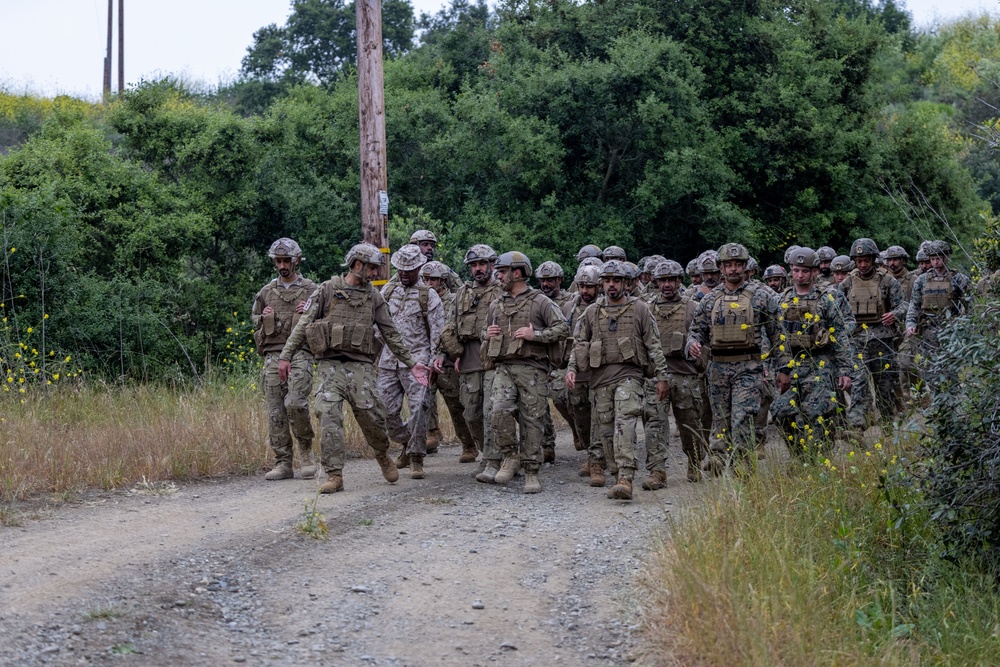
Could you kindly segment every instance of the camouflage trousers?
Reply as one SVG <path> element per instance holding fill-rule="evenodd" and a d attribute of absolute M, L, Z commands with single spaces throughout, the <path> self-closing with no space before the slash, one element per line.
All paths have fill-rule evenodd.
<path fill-rule="evenodd" d="M 287 382 L 281 382 L 278 372 L 278 352 L 265 354 L 262 384 L 268 416 L 267 426 L 269 443 L 275 454 L 276 463 L 293 463 L 292 434 L 297 441 L 300 452 L 311 452 L 314 434 L 309 412 L 309 397 L 313 387 L 313 356 L 305 350 L 301 350 L 293 356 Z"/>
<path fill-rule="evenodd" d="M 376 387 L 380 398 L 385 408 L 386 424 L 390 439 L 404 445 L 403 450 L 407 455 L 426 456 L 427 419 L 430 408 L 431 395 L 429 389 L 422 386 L 414 379 L 408 368 L 395 369 L 379 367 Z M 400 418 L 404 396 L 409 410 L 409 417 L 405 422 Z"/>
<path fill-rule="evenodd" d="M 678 428 L 682 449 L 688 460 L 688 470 L 699 469 L 707 450 L 707 434 L 702 427 L 701 416 L 701 404 L 703 399 L 701 391 L 701 377 L 696 375 L 669 373 L 670 396 L 667 401 L 660 402 L 655 394 L 656 380 L 650 379 L 645 381 L 645 400 L 643 412 L 646 452 L 646 470 L 666 471 L 666 463 L 669 431 L 668 410 L 672 409 L 674 420 Z"/>
<path fill-rule="evenodd" d="M 348 403 L 368 444 L 378 453 L 385 453 L 389 447 L 389 441 L 386 431 L 385 409 L 377 394 L 374 366 L 371 362 L 346 361 L 322 359 L 317 361 L 317 385 L 314 397 L 314 410 L 319 417 L 321 458 L 325 472 L 341 471 L 344 465 L 345 451 L 343 420 L 343 403 Z"/>
<path fill-rule="evenodd" d="M 505 457 L 517 454 L 520 448 L 520 459 L 526 471 L 536 471 L 543 461 L 542 446 L 544 434 L 544 418 L 548 402 L 547 371 L 524 364 L 498 363 L 494 372 L 491 390 L 491 426 L 497 450 Z M 521 438 L 518 432 L 518 425 L 522 429 Z"/>
<path fill-rule="evenodd" d="M 580 442 L 575 422 L 570 411 L 568 392 L 565 383 L 566 369 L 558 369 L 550 371 L 548 378 L 548 390 L 552 404 L 570 427 L 575 445 Z M 543 424 L 544 428 L 543 449 L 548 450 L 554 450 L 555 444 L 555 430 L 550 411 L 547 408 Z"/>
<path fill-rule="evenodd" d="M 709 447 L 714 454 L 728 460 L 733 457 L 745 458 L 755 447 L 755 420 L 760 410 L 764 379 L 764 362 L 755 360 L 726 362 L 713 359 L 708 366 L 707 379 L 713 420 Z"/>
<path fill-rule="evenodd" d="M 870 338 L 859 342 L 858 347 L 866 369 L 871 376 L 875 390 L 874 397 L 879 412 L 884 419 L 891 419 L 899 410 L 899 405 L 896 393 L 896 388 L 899 384 L 900 371 L 893 339 Z"/>
<path fill-rule="evenodd" d="M 626 378 L 612 384 L 591 389 L 592 410 L 596 416 L 597 440 L 602 446 L 605 460 L 614 462 L 620 478 L 633 479 L 637 464 L 636 456 L 637 424 L 642 417 L 644 398 L 644 380 L 635 378 Z"/>
<path fill-rule="evenodd" d="M 835 435 L 834 421 L 838 412 L 842 407 L 837 397 L 836 365 L 832 355 L 815 354 L 796 358 L 796 367 L 791 369 L 791 387 L 776 398 L 771 410 L 782 431 L 786 444 L 793 455 L 798 455 L 822 453 L 832 447 Z"/>
<path fill-rule="evenodd" d="M 472 449 L 476 448 L 475 440 L 465 420 L 460 394 L 460 376 L 458 372 L 445 367 L 442 373 L 438 374 L 433 387 L 433 393 L 441 396 L 448 411 L 456 436 L 464 448 Z M 428 431 L 439 429 L 438 416 L 438 403 L 435 396 L 431 401 L 431 409 L 428 416 Z"/>
<path fill-rule="evenodd" d="M 491 390 L 495 371 L 474 371 L 460 374 L 460 399 L 464 409 L 463 415 L 479 450 L 482 454 L 484 460 L 495 460 L 499 461 L 502 457 L 494 443 L 490 415 L 492 411 L 492 401 Z"/>
<path fill-rule="evenodd" d="M 776 386 L 773 381 L 774 377 L 773 373 L 769 369 L 765 376 L 762 386 L 761 401 L 761 407 L 755 419 L 755 441 L 756 451 L 760 453 L 764 449 L 766 442 L 766 429 L 768 424 L 769 412 L 771 406 L 777 394 Z"/>
<path fill-rule="evenodd" d="M 600 450 L 599 455 L 594 452 L 591 438 L 592 428 L 592 413 L 589 382 L 581 382 L 577 381 L 573 389 L 567 389 L 567 395 L 570 414 L 574 428 L 574 432 L 579 435 L 581 448 L 597 458 L 603 460 L 604 454 L 599 441 L 596 448 Z"/>
<path fill-rule="evenodd" d="M 846 401 L 847 393 L 840 389 L 836 389 L 838 402 L 844 411 L 835 416 L 835 422 L 841 425 L 846 424 L 850 429 L 863 430 L 874 422 L 875 407 L 871 377 L 863 362 L 859 359 L 855 358 L 850 371 L 851 385 L 849 392 L 850 402 Z"/>

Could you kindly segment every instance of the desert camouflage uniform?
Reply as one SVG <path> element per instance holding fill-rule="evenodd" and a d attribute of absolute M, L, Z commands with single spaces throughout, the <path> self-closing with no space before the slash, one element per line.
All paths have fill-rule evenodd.
<path fill-rule="evenodd" d="M 260 354 L 264 357 L 262 384 L 268 415 L 268 441 L 274 451 L 277 464 L 286 463 L 291 467 L 293 460 L 292 433 L 298 443 L 298 448 L 304 459 L 311 455 L 314 433 L 309 412 L 309 397 L 313 387 L 313 356 L 305 345 L 292 358 L 287 382 L 281 382 L 278 372 L 278 357 L 292 329 L 301 315 L 294 313 L 295 305 L 306 300 L 315 292 L 317 285 L 312 281 L 297 275 L 294 282 L 287 285 L 276 278 L 258 292 L 253 301 L 251 318 L 255 331 L 254 337 Z M 269 305 L 276 311 L 273 315 L 265 316 L 261 313 Z"/>
<path fill-rule="evenodd" d="M 347 401 L 368 444 L 379 454 L 385 454 L 389 446 L 386 425 L 385 409 L 377 394 L 374 364 L 377 349 L 373 328 L 377 327 L 382 339 L 401 363 L 411 368 L 416 364 L 394 326 L 391 315 L 380 292 L 370 285 L 354 288 L 339 275 L 321 284 L 310 300 L 308 307 L 291 333 L 280 355 L 281 360 L 291 360 L 308 339 L 317 361 L 316 374 L 318 379 L 313 406 L 319 417 L 322 465 L 327 473 L 341 473 L 344 463 L 343 402 Z M 323 350 L 316 350 L 316 340 L 324 340 Z M 330 329 L 324 335 L 321 324 Z M 336 310 L 338 317 L 330 316 Z"/>
<path fill-rule="evenodd" d="M 567 397 L 574 437 L 574 445 L 577 450 L 584 450 L 591 451 L 592 415 L 590 396 L 590 380 L 591 374 L 589 370 L 577 372 L 574 389 L 567 389 Z M 584 304 L 578 293 L 562 306 L 562 313 L 566 319 L 573 338 L 567 340 L 564 352 L 562 377 L 564 382 L 568 363 L 575 337 L 576 326 L 581 316 L 588 306 Z M 603 449 L 600 449 L 600 460 L 604 461 Z"/>
<path fill-rule="evenodd" d="M 689 332 L 687 348 L 695 341 L 712 348 L 712 357 L 707 374 L 708 394 L 713 417 L 710 447 L 713 457 L 725 461 L 734 457 L 745 458 L 755 446 L 755 420 L 760 408 L 765 365 L 762 359 L 762 329 L 771 341 L 777 340 L 778 307 L 772 291 L 760 288 L 752 283 L 745 283 L 735 290 L 729 289 L 724 281 L 702 299 L 695 312 Z M 723 343 L 721 336 L 725 326 L 747 323 L 748 334 L 745 343 Z M 739 303 L 749 299 L 749 313 L 741 314 L 745 307 Z M 718 302 L 720 306 L 714 320 L 712 316 Z M 752 321 L 739 322 L 741 318 Z M 737 308 L 729 307 L 736 302 Z"/>
<path fill-rule="evenodd" d="M 904 300 L 901 287 L 888 270 L 881 268 L 874 270 L 870 278 L 864 279 L 856 267 L 841 284 L 840 289 L 846 298 L 857 324 L 852 336 L 858 349 L 855 359 L 861 359 L 866 371 L 856 375 L 852 374 L 852 399 L 860 398 L 853 385 L 859 379 L 867 386 L 869 373 L 874 384 L 876 404 L 883 418 L 889 418 L 898 411 L 896 391 L 899 381 L 899 370 L 896 358 L 896 341 L 901 324 L 905 320 L 908 303 Z M 882 324 L 881 315 L 892 311 L 899 323 L 890 327 Z M 856 365 L 852 359 L 850 367 Z"/>
<path fill-rule="evenodd" d="M 404 454 L 422 456 L 426 455 L 427 415 L 430 408 L 431 392 L 414 379 L 407 366 L 399 361 L 387 346 L 382 351 L 378 365 L 377 390 L 386 410 L 386 420 L 390 438 L 404 445 Z M 405 289 L 400 282 L 394 286 L 386 285 L 382 291 L 395 327 L 416 363 L 430 365 L 434 347 L 439 339 L 444 323 L 444 308 L 438 293 L 419 280 L 414 286 Z M 400 419 L 404 394 L 409 408 L 409 417 L 405 423 Z"/>
<path fill-rule="evenodd" d="M 557 347 L 568 335 L 568 325 L 559 308 L 540 291 L 530 287 L 516 296 L 506 292 L 490 304 L 486 323 L 481 332 L 482 348 L 488 363 L 495 367 L 491 391 L 491 407 L 490 422 L 497 449 L 504 458 L 519 457 L 526 472 L 536 472 L 543 461 L 543 422 L 548 400 L 548 377 L 551 364 L 550 344 Z M 536 332 L 532 341 L 514 338 L 514 331 L 525 326 L 532 326 Z M 501 327 L 502 334 L 487 339 L 486 327 L 494 323 Z M 518 425 L 522 433 L 519 442 Z"/>
<path fill-rule="evenodd" d="M 559 367 L 553 367 L 549 374 L 548 385 L 549 395 L 553 405 L 571 428 L 575 446 L 579 441 L 579 437 L 570 412 L 567 389 L 565 383 L 565 376 L 566 370 L 564 364 Z M 543 419 L 543 449 L 547 458 L 554 456 L 555 438 L 555 428 L 547 405 L 546 413 Z M 573 299 L 574 295 L 564 290 L 560 290 L 555 297 L 549 297 L 562 312 L 564 305 Z"/>
<path fill-rule="evenodd" d="M 449 364 L 445 364 L 441 372 L 437 374 L 433 385 L 434 393 L 439 393 L 444 401 L 453 425 L 455 433 L 464 450 L 473 452 L 477 449 L 475 440 L 465 420 L 460 394 L 460 374 Z M 444 308 L 444 322 L 453 322 L 455 315 L 455 301 L 456 295 L 445 288 L 439 292 Z M 431 409 L 428 416 L 428 431 L 439 430 L 438 409 L 436 400 L 432 397 L 431 404 Z"/>
<path fill-rule="evenodd" d="M 568 364 L 568 370 L 576 373 L 589 370 L 591 402 L 597 434 L 592 433 L 591 460 L 615 461 L 618 479 L 632 481 L 638 465 L 636 458 L 637 423 L 642 418 L 645 392 L 645 376 L 650 374 L 658 381 L 668 381 L 668 371 L 655 321 L 646 303 L 634 297 L 627 297 L 622 304 L 613 305 L 603 296 L 587 308 L 576 324 L 573 349 Z"/>

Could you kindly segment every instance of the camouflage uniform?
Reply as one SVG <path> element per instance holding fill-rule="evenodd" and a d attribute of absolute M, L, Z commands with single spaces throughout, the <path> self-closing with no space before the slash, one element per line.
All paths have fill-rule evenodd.
<path fill-rule="evenodd" d="M 390 349 L 384 348 L 379 359 L 377 389 L 386 410 L 388 432 L 392 440 L 404 444 L 404 455 L 424 457 L 427 447 L 427 414 L 430 409 L 431 392 L 414 379 L 407 366 L 399 362 Z M 432 360 L 432 351 L 440 336 L 444 323 L 444 309 L 439 294 L 419 281 L 408 289 L 399 284 L 394 287 L 386 285 L 382 291 L 395 327 L 414 360 L 428 366 Z M 405 423 L 400 419 L 404 394 L 409 408 L 409 418 Z"/>
<path fill-rule="evenodd" d="M 875 269 L 866 280 L 856 267 L 839 287 L 847 299 L 857 324 L 854 334 L 860 356 L 867 371 L 859 376 L 852 375 L 852 384 L 859 378 L 867 385 L 869 373 L 874 383 L 876 404 L 883 418 L 890 418 L 898 409 L 896 390 L 899 380 L 899 370 L 896 360 L 896 339 L 900 325 L 886 326 L 881 323 L 882 314 L 892 312 L 900 323 L 904 321 L 908 304 L 903 300 L 902 291 L 899 284 L 885 268 Z M 853 397 L 858 398 L 856 392 Z"/>
<path fill-rule="evenodd" d="M 290 335 L 280 355 L 280 360 L 291 360 L 307 341 L 317 360 L 318 385 L 314 397 L 314 410 L 319 416 L 322 465 L 328 474 L 340 476 L 344 465 L 343 402 L 348 402 L 368 444 L 373 448 L 387 478 L 386 465 L 392 466 L 385 456 L 390 443 L 386 433 L 385 409 L 377 394 L 374 363 L 378 348 L 374 333 L 376 326 L 384 341 L 402 364 L 410 368 L 416 364 L 395 328 L 390 312 L 380 292 L 371 285 L 353 287 L 341 276 L 335 276 L 321 285 L 310 300 L 309 305 Z"/>
<path fill-rule="evenodd" d="M 906 329 L 916 329 L 914 348 L 915 363 L 919 367 L 921 359 L 934 354 L 938 348 L 937 332 L 943 321 L 950 315 L 964 314 L 967 301 L 973 296 L 974 287 L 969 277 L 964 274 L 946 267 L 941 273 L 933 269 L 919 275 L 914 282 L 906 316 Z"/>
<path fill-rule="evenodd" d="M 268 440 L 275 454 L 276 464 L 286 464 L 290 470 L 293 462 L 292 440 L 289 430 L 294 434 L 303 461 L 311 461 L 314 433 L 309 412 L 309 398 L 313 383 L 313 356 L 305 345 L 291 359 L 291 370 L 286 383 L 281 381 L 278 372 L 278 357 L 292 329 L 301 317 L 295 310 L 298 303 L 307 301 L 317 288 L 313 281 L 297 275 L 292 283 L 284 283 L 276 278 L 260 290 L 254 298 L 251 317 L 255 331 L 254 338 L 257 350 L 264 358 L 262 385 L 268 414 Z M 274 312 L 266 316 L 261 312 L 267 307 L 273 308 Z"/>
<path fill-rule="evenodd" d="M 694 342 L 710 345 L 712 356 L 707 375 L 708 393 L 713 417 L 710 447 L 716 465 L 734 456 L 744 459 L 755 446 L 755 420 L 760 408 L 764 379 L 764 362 L 762 358 L 762 330 L 770 341 L 777 340 L 778 308 L 771 291 L 752 283 L 745 283 L 734 290 L 723 282 L 702 299 L 694 315 L 689 332 L 687 348 Z"/>
<path fill-rule="evenodd" d="M 821 451 L 833 442 L 833 420 L 840 406 L 837 397 L 837 377 L 850 375 L 854 351 L 836 287 L 824 287 L 814 284 L 806 295 L 797 294 L 795 285 L 786 288 L 779 298 L 781 311 L 779 344 L 771 349 L 779 372 L 790 376 L 791 387 L 776 398 L 771 413 L 780 425 L 790 452 L 799 455 L 811 451 Z"/>
<path fill-rule="evenodd" d="M 570 410 L 567 390 L 565 383 L 566 368 L 562 363 L 557 367 L 553 367 L 549 374 L 548 383 L 549 396 L 553 405 L 570 427 L 573 436 L 574 446 L 577 451 L 581 449 L 579 435 Z M 543 423 L 544 430 L 543 445 L 544 461 L 554 461 L 555 429 L 550 412 L 547 408 Z M 573 295 L 560 289 L 556 294 L 548 297 L 562 312 L 564 306 L 573 299 Z"/>

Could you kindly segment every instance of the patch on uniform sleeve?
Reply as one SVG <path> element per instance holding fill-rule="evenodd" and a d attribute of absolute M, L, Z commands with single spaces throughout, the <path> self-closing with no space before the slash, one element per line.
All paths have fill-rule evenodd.
<path fill-rule="evenodd" d="M 306 300 L 304 304 L 304 311 L 307 311 L 310 307 L 312 303 L 312 295 L 310 295 Z"/>

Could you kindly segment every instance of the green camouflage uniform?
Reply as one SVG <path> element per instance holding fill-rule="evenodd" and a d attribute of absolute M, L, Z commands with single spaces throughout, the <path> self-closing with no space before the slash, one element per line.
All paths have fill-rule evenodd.
<path fill-rule="evenodd" d="M 668 371 L 655 321 L 646 303 L 634 297 L 626 297 L 623 303 L 614 306 L 603 297 L 586 309 L 576 325 L 573 350 L 567 368 L 575 373 L 589 370 L 591 402 L 597 430 L 591 452 L 594 461 L 604 459 L 615 462 L 619 479 L 633 480 L 636 467 L 636 426 L 643 413 L 645 376 L 649 375 L 659 381 L 668 381 Z"/>
<path fill-rule="evenodd" d="M 906 316 L 906 328 L 916 328 L 914 350 L 915 363 L 919 369 L 921 358 L 926 358 L 936 352 L 938 345 L 937 332 L 943 321 L 949 316 L 964 314 L 967 303 L 974 295 L 974 287 L 969 277 L 955 270 L 947 269 L 940 275 L 933 268 L 919 275 L 914 282 Z"/>
<path fill-rule="evenodd" d="M 322 465 L 327 473 L 341 473 L 344 463 L 343 402 L 348 402 L 367 442 L 378 453 L 385 453 L 389 447 L 384 406 L 377 395 L 374 362 L 379 349 L 373 330 L 377 327 L 381 337 L 402 364 L 412 369 L 415 362 L 394 326 L 389 310 L 380 292 L 372 286 L 352 287 L 339 275 L 322 284 L 310 299 L 307 308 L 291 333 L 281 352 L 280 359 L 289 361 L 307 342 L 317 361 L 316 371 L 318 382 L 314 398 L 314 410 L 319 416 Z"/>
<path fill-rule="evenodd" d="M 553 367 L 549 374 L 548 385 L 549 395 L 553 405 L 571 428 L 575 445 L 580 442 L 578 433 L 570 411 L 567 390 L 565 383 L 565 365 L 560 363 L 558 367 Z M 543 423 L 544 428 L 543 451 L 554 451 L 555 443 L 555 430 L 550 411 L 547 408 Z M 562 289 L 556 297 L 549 297 L 562 313 L 564 305 L 572 299 L 573 295 Z"/>
<path fill-rule="evenodd" d="M 309 413 L 309 397 L 313 387 L 313 357 L 307 346 L 303 346 L 292 359 L 287 383 L 281 381 L 278 372 L 278 357 L 292 329 L 301 317 L 295 311 L 296 305 L 309 299 L 318 286 L 312 281 L 297 275 L 294 282 L 286 284 L 276 278 L 258 292 L 252 304 L 252 319 L 257 350 L 264 358 L 262 385 L 268 416 L 268 440 L 275 453 L 276 463 L 293 464 L 292 433 L 296 438 L 301 453 L 311 453 L 314 433 Z M 275 312 L 266 316 L 261 312 L 269 305 Z"/>

